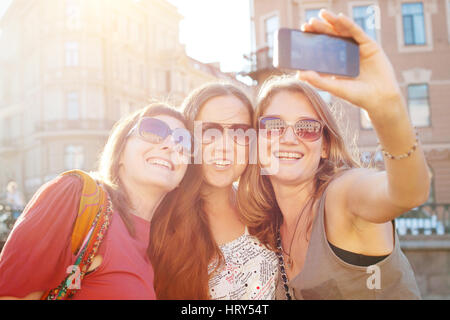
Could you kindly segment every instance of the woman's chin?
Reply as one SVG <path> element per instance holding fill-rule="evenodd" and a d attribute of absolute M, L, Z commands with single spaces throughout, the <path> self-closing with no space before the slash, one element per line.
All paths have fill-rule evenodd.
<path fill-rule="evenodd" d="M 168 192 L 172 190 L 178 185 L 176 182 L 175 171 L 168 174 L 165 172 L 160 172 L 157 170 L 155 170 L 139 177 L 141 184 L 148 187 L 160 189 L 163 191 Z"/>
<path fill-rule="evenodd" d="M 205 182 L 209 185 L 216 188 L 221 188 L 230 187 L 233 183 L 242 173 L 245 169 L 245 165 L 241 170 L 237 170 L 231 167 L 226 170 L 218 170 L 214 167 L 204 168 L 203 174 L 205 178 Z"/>
<path fill-rule="evenodd" d="M 205 183 L 211 187 L 218 188 L 223 188 L 230 187 L 234 181 L 233 176 L 224 174 L 220 174 L 214 173 L 216 174 L 206 174 L 205 177 Z"/>
<path fill-rule="evenodd" d="M 220 188 L 225 188 L 229 187 L 233 184 L 233 180 L 232 179 L 216 180 L 218 179 L 211 181 L 206 181 L 207 185 L 211 186 L 209 187 Z"/>
<path fill-rule="evenodd" d="M 288 185 L 294 184 L 298 184 L 308 178 L 302 173 L 306 172 L 303 169 L 299 168 L 286 168 L 282 166 L 280 166 L 276 171 L 269 175 L 271 180 L 275 180 L 279 183 L 285 184 Z"/>

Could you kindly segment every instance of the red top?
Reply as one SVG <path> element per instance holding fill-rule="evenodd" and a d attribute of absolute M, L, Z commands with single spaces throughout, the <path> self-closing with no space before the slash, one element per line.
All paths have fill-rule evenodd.
<path fill-rule="evenodd" d="M 66 270 L 75 260 L 75 256 L 71 253 L 70 244 L 73 225 L 76 218 L 82 186 L 81 181 L 73 176 L 63 176 L 55 179 L 42 186 L 30 201 L 11 232 L 0 255 L 0 296 L 10 296 L 22 298 L 31 293 L 57 287 L 66 276 Z M 114 211 L 111 223 L 98 252 L 103 258 L 101 265 L 85 276 L 81 283 L 81 290 L 74 295 L 73 299 L 155 299 L 155 293 L 153 287 L 153 270 L 147 254 L 150 228 L 150 222 L 133 214 L 132 217 L 136 231 L 134 239 L 129 233 L 119 214 Z"/>

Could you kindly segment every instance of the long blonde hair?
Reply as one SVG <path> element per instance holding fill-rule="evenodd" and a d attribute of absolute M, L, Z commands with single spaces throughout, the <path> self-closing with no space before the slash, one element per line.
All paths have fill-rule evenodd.
<path fill-rule="evenodd" d="M 328 105 L 313 87 L 291 76 L 276 76 L 267 80 L 262 86 L 259 92 L 253 122 L 254 127 L 258 128 L 258 120 L 267 108 L 276 94 L 285 91 L 304 94 L 309 100 L 320 118 L 325 124 L 323 135 L 324 143 L 326 147 L 327 159 L 321 158 L 314 179 L 314 187 L 312 197 L 314 201 L 318 200 L 332 179 L 339 173 L 352 168 L 361 167 L 359 160 L 348 151 L 339 127 Z M 282 221 L 282 217 L 269 176 L 261 174 L 261 167 L 257 164 L 250 164 L 246 171 L 240 178 L 238 193 L 238 205 L 244 220 L 252 234 L 258 237 L 260 241 L 273 250 L 276 250 L 276 233 Z M 308 217 L 307 231 L 312 227 L 312 217 Z"/>

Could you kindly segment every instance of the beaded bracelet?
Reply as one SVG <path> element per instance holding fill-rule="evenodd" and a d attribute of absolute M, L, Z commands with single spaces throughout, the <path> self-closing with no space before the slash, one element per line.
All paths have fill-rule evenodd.
<path fill-rule="evenodd" d="M 417 149 L 419 142 L 418 137 L 417 139 L 418 134 L 416 131 L 416 137 L 414 145 L 411 147 L 409 151 L 405 153 L 398 156 L 395 156 L 383 149 L 381 149 L 382 154 L 386 157 L 392 160 L 398 160 L 403 159 L 408 157 Z M 381 144 L 379 143 L 378 143 L 379 145 Z"/>

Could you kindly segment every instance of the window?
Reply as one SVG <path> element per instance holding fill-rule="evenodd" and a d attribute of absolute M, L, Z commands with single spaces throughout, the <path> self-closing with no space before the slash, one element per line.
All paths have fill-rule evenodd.
<path fill-rule="evenodd" d="M 278 30 L 279 26 L 279 20 L 277 15 L 265 19 L 265 41 L 269 49 L 268 50 L 268 57 L 271 58 L 273 57 L 273 53 L 274 37 L 276 31 Z"/>
<path fill-rule="evenodd" d="M 129 19 L 125 16 L 121 15 L 120 18 L 120 29 L 121 35 L 127 39 L 130 39 L 129 21 Z"/>
<path fill-rule="evenodd" d="M 71 30 L 75 30 L 80 29 L 81 25 L 81 16 L 80 5 L 78 1 L 76 0 L 66 0 L 66 24 L 67 28 Z"/>
<path fill-rule="evenodd" d="M 0 132 L 1 136 L 0 140 L 4 141 L 3 142 L 11 139 L 11 123 L 10 118 L 6 118 L 6 117 L 1 121 L 0 119 Z"/>
<path fill-rule="evenodd" d="M 80 118 L 79 97 L 78 93 L 76 92 L 71 92 L 67 94 L 67 119 L 70 120 L 76 120 Z"/>
<path fill-rule="evenodd" d="M 450 0 L 448 0 L 446 1 L 447 17 L 448 34 L 448 41 L 450 44 Z"/>
<path fill-rule="evenodd" d="M 113 108 L 112 112 L 108 112 L 108 116 L 107 117 L 111 120 L 116 120 L 120 119 L 122 115 L 121 112 L 121 106 L 120 101 L 119 99 L 115 99 L 113 104 Z"/>
<path fill-rule="evenodd" d="M 65 65 L 68 67 L 74 67 L 79 65 L 79 46 L 78 42 L 66 42 L 65 45 Z"/>
<path fill-rule="evenodd" d="M 137 41 L 141 42 L 143 37 L 143 27 L 142 23 L 138 23 L 137 26 L 137 31 L 136 29 L 137 35 Z"/>
<path fill-rule="evenodd" d="M 67 145 L 65 148 L 64 158 L 65 164 L 65 168 L 66 170 L 75 169 L 82 169 L 84 165 L 84 157 L 83 146 L 77 145 Z"/>
<path fill-rule="evenodd" d="M 145 73 L 144 66 L 141 64 L 139 67 L 139 74 L 140 86 L 141 88 L 145 88 Z"/>
<path fill-rule="evenodd" d="M 131 36 L 131 40 L 134 41 L 139 41 L 139 27 L 137 23 L 133 21 L 130 21 L 130 25 L 129 25 Z"/>
<path fill-rule="evenodd" d="M 414 84 L 408 86 L 408 105 L 410 117 L 413 125 L 417 127 L 425 127 L 430 126 L 430 113 L 428 88 L 428 84 Z"/>
<path fill-rule="evenodd" d="M 22 132 L 22 125 L 21 127 L 22 121 L 22 115 L 18 114 L 16 114 L 10 118 L 11 124 L 10 128 L 11 130 L 10 135 L 11 139 L 16 139 L 20 137 Z"/>
<path fill-rule="evenodd" d="M 167 70 L 165 74 L 166 91 L 169 92 L 171 91 L 171 86 L 172 88 L 171 84 L 172 82 L 171 78 L 171 74 L 170 70 Z"/>
<path fill-rule="evenodd" d="M 130 84 L 133 83 L 133 63 L 130 58 L 129 60 L 128 58 L 128 67 L 127 80 Z"/>
<path fill-rule="evenodd" d="M 154 48 L 156 52 L 157 52 L 162 49 L 161 40 L 161 27 L 155 26 L 153 37 L 154 41 Z"/>
<path fill-rule="evenodd" d="M 119 31 L 119 25 L 117 12 L 116 14 L 115 12 L 111 14 L 111 31 L 114 33 Z"/>
<path fill-rule="evenodd" d="M 119 79 L 120 77 L 120 71 L 121 65 L 119 57 L 120 56 L 116 54 L 114 52 L 112 56 L 113 66 L 113 78 L 115 79 Z"/>
<path fill-rule="evenodd" d="M 435 203 L 435 176 L 432 168 L 429 166 L 428 168 L 431 179 L 430 186 L 429 196 L 427 201 L 425 202 L 428 203 Z"/>
<path fill-rule="evenodd" d="M 316 17 L 317 18 L 321 9 L 306 9 L 305 12 L 305 22 L 308 22 L 310 18 Z"/>
<path fill-rule="evenodd" d="M 423 2 L 417 2 L 415 3 L 402 3 L 402 16 L 403 24 L 404 44 L 406 45 L 426 45 L 426 34 L 424 17 Z"/>
<path fill-rule="evenodd" d="M 376 8 L 372 5 L 368 5 L 364 6 L 357 6 L 353 7 L 352 13 L 353 15 L 353 19 L 365 32 L 367 34 L 373 39 L 376 40 L 376 36 L 375 19 L 377 19 L 376 14 Z"/>

